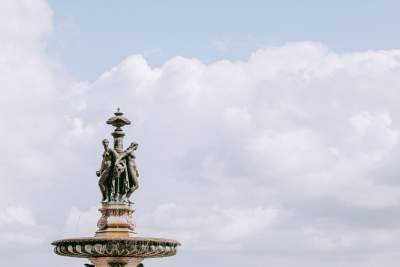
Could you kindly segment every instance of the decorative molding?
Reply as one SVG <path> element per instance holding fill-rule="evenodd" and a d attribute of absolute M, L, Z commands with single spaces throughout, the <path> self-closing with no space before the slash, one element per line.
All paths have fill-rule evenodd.
<path fill-rule="evenodd" d="M 133 233 L 136 226 L 133 217 L 134 209 L 130 205 L 126 204 L 103 204 L 99 211 L 101 212 L 101 216 L 97 223 L 98 229 L 95 236 L 99 236 L 100 233 L 103 237 L 105 235 L 102 233 L 111 232 L 126 232 L 128 237 L 128 233 Z"/>
<path fill-rule="evenodd" d="M 166 257 L 175 255 L 177 251 L 177 247 L 181 244 L 174 240 L 138 237 L 133 237 L 131 238 L 119 239 L 93 238 L 71 239 L 60 240 L 52 243 L 55 247 L 54 252 L 59 255 L 73 257 L 89 258 L 102 257 L 128 257 L 143 258 Z"/>

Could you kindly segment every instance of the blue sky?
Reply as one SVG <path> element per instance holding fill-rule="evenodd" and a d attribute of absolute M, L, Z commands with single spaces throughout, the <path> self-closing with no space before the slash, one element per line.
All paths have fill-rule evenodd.
<path fill-rule="evenodd" d="M 92 0 L 84 1 L 64 1 L 50 0 L 50 4 L 54 11 L 54 31 L 51 35 L 48 45 L 49 52 L 62 61 L 73 75 L 82 79 L 92 80 L 109 67 L 116 64 L 130 54 L 143 54 L 154 67 L 177 55 L 199 58 L 205 62 L 212 62 L 222 58 L 235 60 L 248 58 L 249 54 L 259 48 L 281 45 L 287 42 L 298 41 L 312 41 L 321 42 L 338 52 L 387 49 L 393 49 L 400 46 L 400 34 L 398 10 L 399 6 L 398 1 L 317 1 L 313 0 L 297 1 L 284 0 L 280 1 L 207 1 L 129 1 L 125 0 L 119 1 Z"/>

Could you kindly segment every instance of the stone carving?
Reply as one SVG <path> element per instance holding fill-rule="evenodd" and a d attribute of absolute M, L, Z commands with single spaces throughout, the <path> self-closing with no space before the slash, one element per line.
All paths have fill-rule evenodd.
<path fill-rule="evenodd" d="M 54 250 L 56 254 L 64 256 L 87 258 L 96 257 L 125 257 L 148 258 L 172 256 L 176 254 L 177 248 L 180 244 L 180 243 L 174 240 L 150 238 L 133 237 L 131 238 L 124 238 L 111 240 L 106 238 L 105 239 L 97 238 L 88 238 L 64 240 L 56 241 L 51 244 L 56 245 Z"/>
<path fill-rule="evenodd" d="M 136 156 L 134 154 L 138 147 L 137 143 L 132 142 L 127 149 L 123 150 L 123 138 L 125 135 L 121 127 L 122 127 L 131 123 L 128 119 L 124 117 L 122 112 L 118 109 L 114 116 L 107 120 L 107 124 L 113 125 L 116 128 L 112 134 L 114 141 L 114 148 L 109 148 L 109 142 L 106 138 L 102 142 L 104 149 L 100 170 L 95 173 L 99 178 L 99 187 L 102 194 L 102 203 L 130 203 L 129 199 L 133 192 L 139 188 L 138 180 L 139 174 L 135 161 Z"/>
<path fill-rule="evenodd" d="M 122 237 L 124 236 L 128 236 L 135 233 L 135 223 L 133 217 L 134 209 L 130 205 L 116 204 L 103 204 L 99 210 L 102 214 L 97 224 L 98 228 L 98 231 L 96 231 L 96 237 L 104 237 L 109 235 Z"/>
<path fill-rule="evenodd" d="M 107 216 L 106 214 L 102 214 L 102 215 L 98 221 L 97 225 L 99 230 L 105 230 L 107 227 Z"/>

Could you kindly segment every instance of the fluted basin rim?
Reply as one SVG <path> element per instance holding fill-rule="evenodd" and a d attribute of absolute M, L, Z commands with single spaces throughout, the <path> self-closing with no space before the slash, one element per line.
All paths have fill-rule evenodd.
<path fill-rule="evenodd" d="M 160 242 L 164 242 L 173 244 L 177 246 L 178 246 L 182 245 L 178 241 L 173 239 L 159 238 L 147 237 L 136 236 L 132 237 L 87 237 L 71 238 L 56 240 L 51 243 L 53 245 L 57 245 L 61 243 L 78 242 L 90 242 L 107 241 L 111 240 L 116 241 L 143 241 Z"/>
<path fill-rule="evenodd" d="M 134 236 L 136 237 L 90 237 L 76 238 L 57 240 L 51 243 L 55 246 L 54 252 L 59 255 L 64 256 L 86 258 L 109 257 L 125 257 L 148 258 L 174 256 L 177 251 L 177 247 L 181 244 L 176 240 L 160 238 L 153 238 Z"/>

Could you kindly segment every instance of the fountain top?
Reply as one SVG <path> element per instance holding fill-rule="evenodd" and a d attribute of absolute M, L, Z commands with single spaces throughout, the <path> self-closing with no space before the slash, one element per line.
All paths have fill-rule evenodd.
<path fill-rule="evenodd" d="M 108 124 L 113 126 L 117 128 L 117 129 L 122 127 L 126 125 L 130 125 L 131 123 L 131 121 L 127 118 L 123 116 L 124 113 L 120 111 L 120 108 L 118 107 L 116 112 L 113 114 L 116 115 L 111 117 L 105 122 Z"/>

